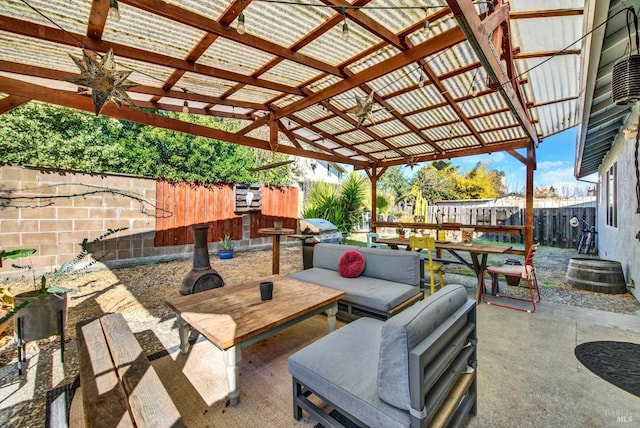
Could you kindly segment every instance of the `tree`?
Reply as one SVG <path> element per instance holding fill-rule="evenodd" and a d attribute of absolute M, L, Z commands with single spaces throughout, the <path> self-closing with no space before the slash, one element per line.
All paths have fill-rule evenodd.
<path fill-rule="evenodd" d="M 413 183 L 420 193 L 430 204 L 443 200 L 466 199 L 479 199 L 496 198 L 504 193 L 502 186 L 503 171 L 489 170 L 487 165 L 479 163 L 464 175 L 460 174 L 459 167 L 451 165 L 451 161 L 439 161 L 428 164 L 417 173 Z"/>
<path fill-rule="evenodd" d="M 267 152 L 239 145 L 178 132 L 100 116 L 96 117 L 86 113 L 36 102 L 31 102 L 4 115 L 0 127 L 0 163 L 28 164 L 52 168 L 71 169 L 92 173 L 101 172 L 125 173 L 174 180 L 182 180 L 206 184 L 227 183 L 254 183 L 259 182 L 270 185 L 283 185 L 293 183 L 292 168 L 288 165 L 259 172 L 250 172 L 251 168 L 268 162 L 276 162 L 288 159 L 286 155 Z M 232 132 L 238 131 L 240 125 L 238 121 L 209 116 L 187 115 L 188 120 L 201 125 Z M 183 113 L 148 110 L 155 114 L 184 119 Z"/>
<path fill-rule="evenodd" d="M 430 163 L 418 171 L 414 180 L 414 185 L 418 188 L 422 195 L 430 204 L 442 200 L 455 199 L 455 192 L 456 188 L 454 178 L 457 173 L 457 167 L 452 167 L 450 162 L 443 161 L 438 163 Z"/>
<path fill-rule="evenodd" d="M 503 171 L 493 170 L 489 170 L 487 165 L 478 162 L 475 167 L 468 171 L 465 176 L 458 180 L 456 187 L 457 199 L 494 199 L 505 193 L 502 187 L 502 179 L 505 175 Z"/>
<path fill-rule="evenodd" d="M 410 193 L 411 185 L 410 181 L 402 172 L 401 167 L 396 166 L 392 166 L 381 176 L 377 183 L 378 189 L 387 194 L 393 196 L 393 206 L 405 199 Z"/>

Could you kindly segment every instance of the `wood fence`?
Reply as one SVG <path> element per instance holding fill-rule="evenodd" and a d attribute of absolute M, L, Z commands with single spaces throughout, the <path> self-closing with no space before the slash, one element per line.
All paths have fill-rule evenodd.
<path fill-rule="evenodd" d="M 571 227 L 569 221 L 573 216 L 585 221 L 590 225 L 595 225 L 596 217 L 595 207 L 560 207 L 558 208 L 533 208 L 534 220 L 533 242 L 561 248 L 576 248 L 583 226 Z M 437 210 L 444 214 L 444 222 L 459 223 L 467 225 L 504 225 L 525 226 L 525 209 L 516 207 L 479 207 L 457 206 L 429 206 L 428 211 L 428 217 L 427 221 L 435 223 Z M 524 243 L 524 234 L 505 234 L 483 233 L 482 238 L 497 242 L 516 243 Z"/>
<path fill-rule="evenodd" d="M 190 225 L 201 223 L 211 223 L 207 242 L 216 242 L 228 234 L 232 240 L 263 237 L 257 230 L 263 227 L 273 227 L 274 220 L 283 221 L 283 227 L 296 229 L 297 225 L 298 199 L 298 189 L 294 187 L 261 187 L 261 210 L 249 213 L 250 218 L 248 236 L 243 235 L 243 215 L 234 211 L 235 193 L 232 185 L 221 185 L 209 187 L 184 183 L 173 183 L 158 181 L 156 187 L 157 206 L 169 214 L 157 218 L 156 223 L 155 246 L 165 246 L 193 244 L 193 234 Z"/>

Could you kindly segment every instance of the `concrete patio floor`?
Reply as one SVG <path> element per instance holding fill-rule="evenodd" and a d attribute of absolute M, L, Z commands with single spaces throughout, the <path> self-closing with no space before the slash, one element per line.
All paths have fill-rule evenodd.
<path fill-rule="evenodd" d="M 533 314 L 482 304 L 478 305 L 478 414 L 469 421 L 468 427 L 604 427 L 637 426 L 640 419 L 640 398 L 633 395 L 603 380 L 585 368 L 574 356 L 574 346 L 584 342 L 600 340 L 613 340 L 640 343 L 640 316 L 615 313 L 551 303 L 543 301 Z M 43 400 L 46 390 L 60 385 L 64 370 L 61 366 L 56 343 L 41 347 L 38 355 L 30 354 L 29 369 L 25 377 L 17 377 L 15 361 L 0 369 L 0 426 L 44 426 L 44 407 L 37 404 Z M 295 422 L 291 414 L 290 376 L 286 368 L 286 357 L 297 349 L 286 349 L 281 361 L 268 381 L 273 388 L 265 388 L 264 395 L 278 395 L 275 406 L 270 403 L 270 410 L 279 416 L 268 426 L 281 427 L 315 426 L 315 421 Z M 175 347 L 179 341 L 174 318 L 152 323 L 129 323 L 135 332 L 147 332 L 152 334 L 167 348 Z M 241 418 L 262 426 L 260 412 L 239 406 L 226 412 L 249 412 Z M 66 365 L 74 361 L 75 343 L 67 344 Z M 36 411 L 36 415 L 25 425 L 24 413 Z M 245 401 L 259 401 L 260 397 L 253 396 Z M 474 290 L 468 287 L 468 293 L 471 298 Z M 285 329 L 280 335 L 288 335 Z"/>
<path fill-rule="evenodd" d="M 635 396 L 602 379 L 584 367 L 574 355 L 574 348 L 580 343 L 604 340 L 640 343 L 640 316 L 616 313 L 543 302 L 533 314 L 482 304 L 478 308 L 478 337 L 479 381 L 478 416 L 470 420 L 469 427 L 578 427 L 640 426 L 640 397 Z"/>

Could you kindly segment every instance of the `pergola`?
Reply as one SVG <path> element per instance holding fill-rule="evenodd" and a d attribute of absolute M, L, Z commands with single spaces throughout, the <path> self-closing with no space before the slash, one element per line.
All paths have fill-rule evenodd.
<path fill-rule="evenodd" d="M 125 89 L 135 106 L 106 104 L 100 114 L 276 152 L 346 164 L 365 171 L 372 182 L 372 207 L 375 214 L 376 182 L 388 167 L 493 152 L 507 152 L 526 166 L 526 248 L 532 244 L 533 216 L 533 172 L 536 167 L 536 147 L 544 138 L 576 125 L 580 84 L 581 36 L 589 29 L 583 29 L 584 0 L 550 2 L 529 0 L 494 1 L 448 0 L 308 0 L 297 2 L 293 0 L 118 0 L 4 0 L 0 5 L 0 92 L 7 95 L 0 100 L 0 114 L 33 100 L 94 112 L 91 94 L 85 87 L 61 79 L 79 76 L 79 69 L 69 55 L 82 56 L 82 50 L 100 58 L 112 48 L 117 69 L 132 71 L 128 79 L 136 84 Z M 191 113 L 240 119 L 246 125 L 236 134 L 191 123 L 187 114 L 179 120 L 139 109 L 180 111 L 186 106 Z M 108 12 L 117 6 L 120 20 Z"/>

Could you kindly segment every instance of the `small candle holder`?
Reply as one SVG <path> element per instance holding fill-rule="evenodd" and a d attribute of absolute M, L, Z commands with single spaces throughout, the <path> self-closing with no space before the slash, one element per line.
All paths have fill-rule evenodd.
<path fill-rule="evenodd" d="M 474 228 L 462 228 L 460 229 L 461 233 L 461 240 L 464 246 L 471 246 L 472 244 L 473 238 Z"/>

